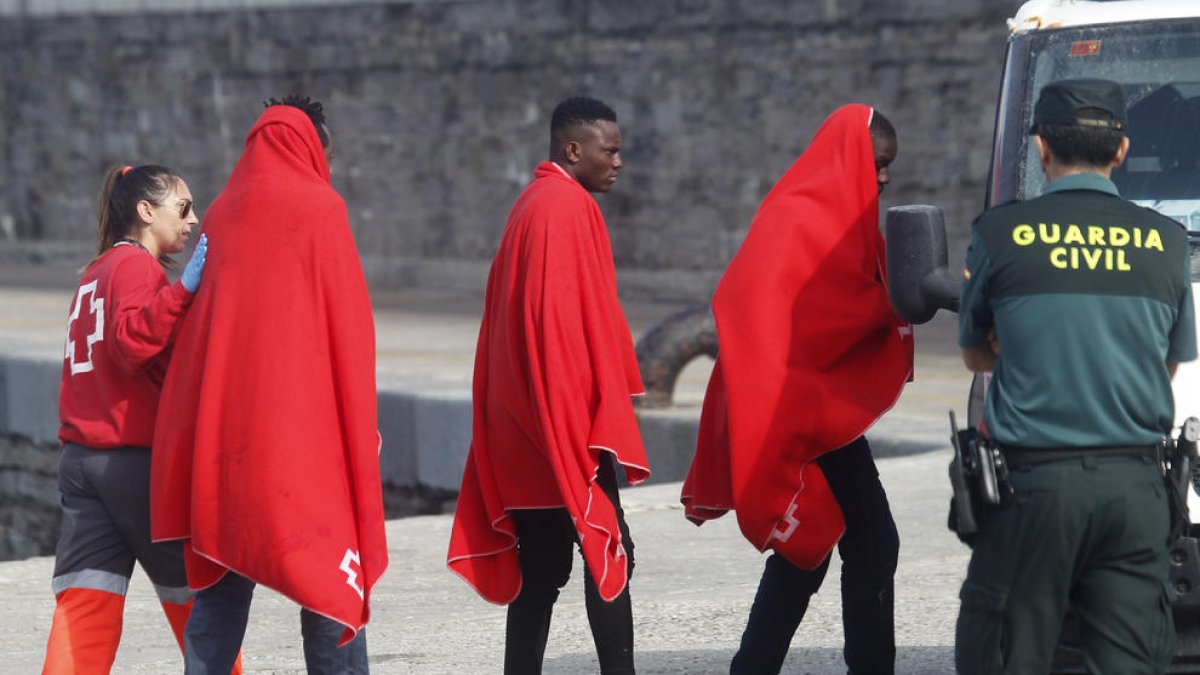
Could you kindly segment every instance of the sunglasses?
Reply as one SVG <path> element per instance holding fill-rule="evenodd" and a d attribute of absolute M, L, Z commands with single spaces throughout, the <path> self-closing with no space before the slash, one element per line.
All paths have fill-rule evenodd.
<path fill-rule="evenodd" d="M 182 220 L 188 218 L 193 209 L 193 200 L 189 199 L 184 199 L 179 207 L 179 216 Z"/>

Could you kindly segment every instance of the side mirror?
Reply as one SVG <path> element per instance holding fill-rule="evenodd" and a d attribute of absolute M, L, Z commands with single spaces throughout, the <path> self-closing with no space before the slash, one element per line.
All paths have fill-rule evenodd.
<path fill-rule="evenodd" d="M 946 238 L 943 215 L 937 207 L 926 205 L 909 205 L 887 209 L 885 229 L 889 295 L 894 309 L 901 318 L 913 324 L 921 324 L 930 320 L 939 308 L 957 312 L 962 278 L 948 271 Z"/>

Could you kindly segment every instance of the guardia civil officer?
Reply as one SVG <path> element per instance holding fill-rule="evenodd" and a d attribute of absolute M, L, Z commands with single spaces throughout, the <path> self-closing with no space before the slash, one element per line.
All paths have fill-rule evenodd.
<path fill-rule="evenodd" d="M 956 663 L 960 673 L 1047 673 L 1068 601 L 1079 616 L 1081 646 L 1089 673 L 1164 673 L 1174 653 L 1174 630 L 1164 581 L 1168 572 L 1169 505 L 1155 457 L 1155 444 L 1169 433 L 1174 414 L 1170 381 L 1177 363 L 1196 358 L 1194 311 L 1189 288 L 1187 233 L 1177 222 L 1121 199 L 1109 175 L 1127 156 L 1125 97 L 1119 84 L 1102 80 L 1068 80 L 1046 84 L 1036 103 L 1032 133 L 1048 183 L 1040 197 L 987 210 L 974 224 L 962 289 L 959 340 L 968 369 L 994 372 L 985 401 L 984 428 L 1010 462 L 1012 493 L 1002 506 L 985 512 L 962 591 L 956 638 Z"/>

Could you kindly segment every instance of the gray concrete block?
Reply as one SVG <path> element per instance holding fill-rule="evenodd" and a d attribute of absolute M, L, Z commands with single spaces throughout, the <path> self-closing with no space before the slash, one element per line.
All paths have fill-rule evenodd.
<path fill-rule="evenodd" d="M 651 476 L 647 482 L 654 483 L 681 481 L 685 478 L 694 454 L 698 433 L 698 420 L 694 413 L 665 410 L 639 410 L 638 421 L 651 471 Z"/>
<path fill-rule="evenodd" d="M 378 392 L 378 424 L 383 443 L 380 458 L 382 482 L 386 485 L 401 487 L 413 487 L 417 485 L 416 455 L 415 398 L 411 393 L 400 391 L 382 391 Z"/>
<path fill-rule="evenodd" d="M 421 394 L 415 401 L 415 442 L 417 480 L 420 485 L 440 489 L 457 491 L 460 486 L 472 435 L 471 419 L 472 415 L 470 395 L 464 392 L 435 392 Z"/>
<path fill-rule="evenodd" d="M 52 442 L 56 440 L 59 426 L 58 397 L 62 364 L 57 360 L 32 359 L 8 356 L 4 358 L 4 414 L 1 418 L 4 423 L 3 432 L 24 436 L 38 442 Z"/>
<path fill-rule="evenodd" d="M 7 387 L 7 370 L 8 358 L 0 358 L 0 433 L 9 433 L 10 423 L 9 411 L 7 402 L 8 398 Z"/>

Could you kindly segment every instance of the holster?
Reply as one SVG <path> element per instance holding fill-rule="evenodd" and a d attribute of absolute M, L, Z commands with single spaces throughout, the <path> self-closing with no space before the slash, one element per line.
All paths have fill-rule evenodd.
<path fill-rule="evenodd" d="M 1197 440 L 1200 436 L 1200 419 L 1188 418 L 1181 428 L 1177 439 L 1169 439 L 1163 443 L 1160 457 L 1170 508 L 1171 528 L 1168 543 L 1170 550 L 1171 566 L 1169 572 L 1170 583 L 1179 596 L 1176 604 L 1196 607 L 1200 605 L 1200 540 L 1193 536 L 1187 499 L 1188 491 L 1193 488 L 1197 464 Z"/>
<path fill-rule="evenodd" d="M 956 534 L 960 540 L 969 546 L 973 545 L 985 509 L 1000 507 L 1006 499 L 1008 468 L 1003 456 L 976 428 L 957 429 L 955 414 L 950 411 L 951 438 L 954 455 L 949 467 L 949 475 L 953 492 L 948 519 L 948 528 Z"/>

